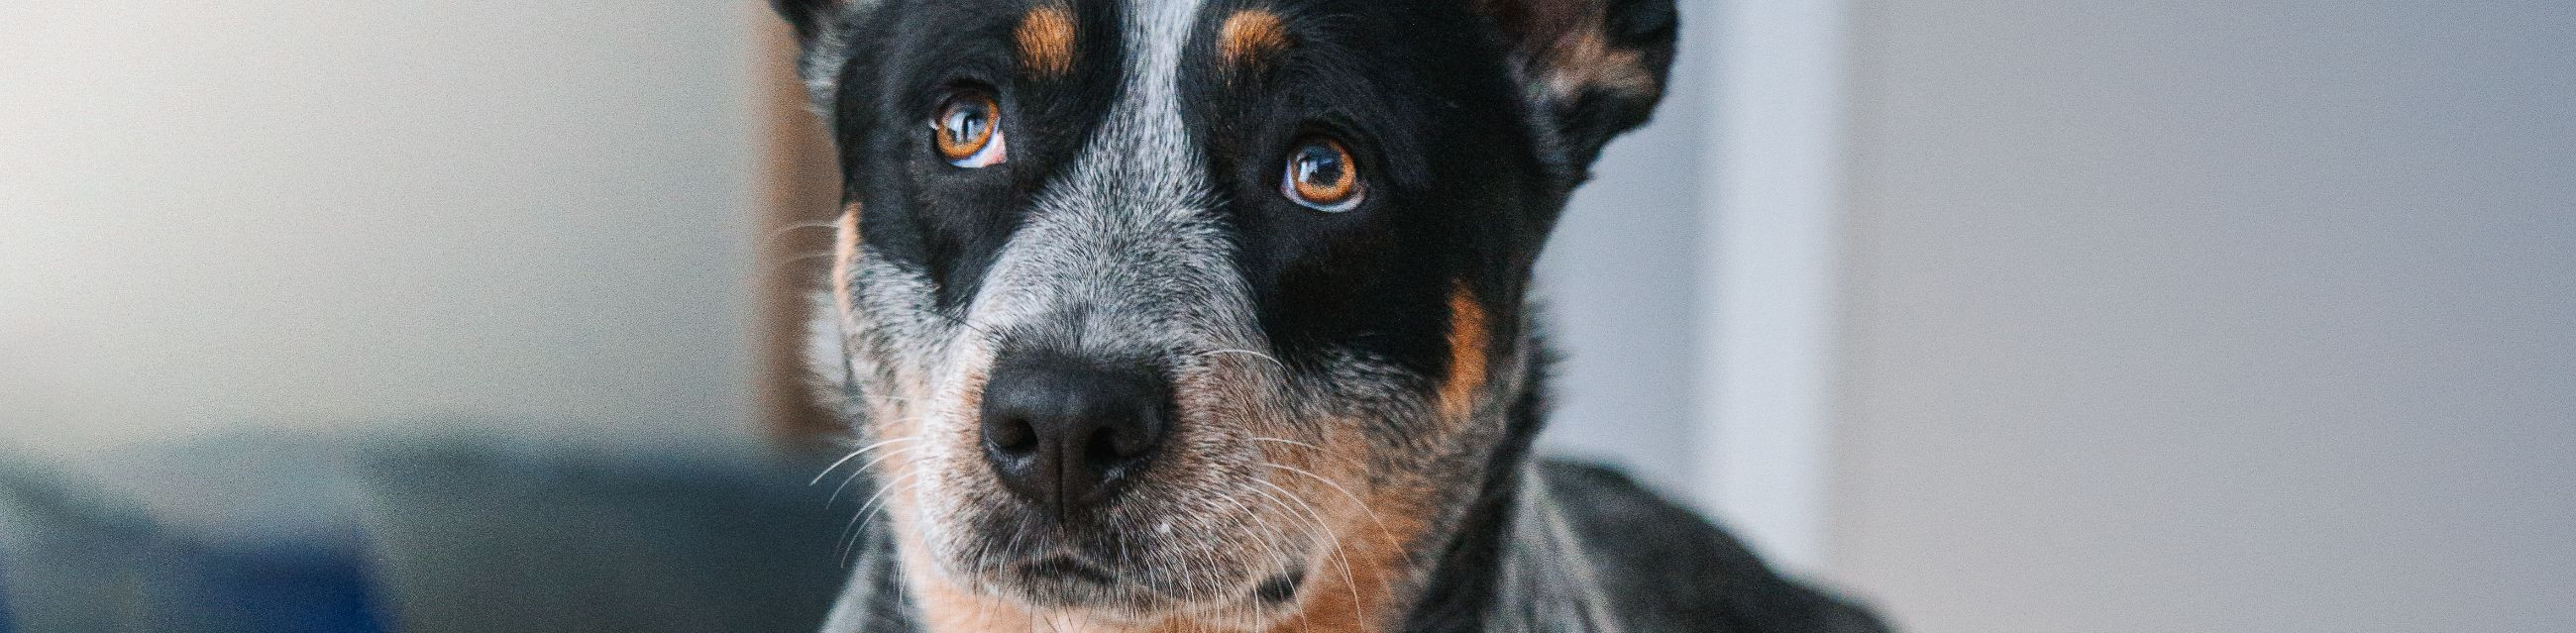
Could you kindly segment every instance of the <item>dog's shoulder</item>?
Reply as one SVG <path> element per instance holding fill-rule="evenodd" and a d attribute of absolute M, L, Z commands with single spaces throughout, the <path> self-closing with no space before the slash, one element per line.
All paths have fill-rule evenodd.
<path fill-rule="evenodd" d="M 1888 630 L 1865 611 L 1844 599 L 1792 580 L 1771 569 L 1740 541 L 1692 511 L 1655 494 L 1618 471 L 1598 465 L 1551 460 L 1541 464 L 1539 474 L 1591 561 L 1595 579 L 1630 631 L 1711 631 L 1868 633 Z"/>

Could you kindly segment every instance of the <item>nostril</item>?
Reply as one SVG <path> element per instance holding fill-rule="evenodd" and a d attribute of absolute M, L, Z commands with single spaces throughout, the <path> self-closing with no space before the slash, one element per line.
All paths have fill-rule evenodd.
<path fill-rule="evenodd" d="M 1123 423 L 1103 429 L 1096 440 L 1092 456 L 1104 462 L 1116 462 L 1140 459 L 1153 450 L 1160 441 L 1161 426 L 1154 411 L 1134 411 Z"/>
<path fill-rule="evenodd" d="M 1107 465 L 1117 463 L 1133 456 L 1121 450 L 1119 440 L 1120 432 L 1113 428 L 1103 428 L 1092 436 L 1084 448 L 1083 456 L 1089 463 Z"/>
<path fill-rule="evenodd" d="M 1124 466 L 1132 461 L 1139 461 L 1154 448 L 1154 437 L 1149 437 L 1141 427 L 1127 427 L 1121 424 L 1121 427 L 1103 427 L 1082 450 L 1082 458 L 1105 468 Z"/>
<path fill-rule="evenodd" d="M 985 428 L 985 437 L 997 450 L 1016 455 L 1034 452 L 1038 448 L 1039 440 L 1034 426 L 1026 419 L 1016 418 L 1007 418 Z"/>

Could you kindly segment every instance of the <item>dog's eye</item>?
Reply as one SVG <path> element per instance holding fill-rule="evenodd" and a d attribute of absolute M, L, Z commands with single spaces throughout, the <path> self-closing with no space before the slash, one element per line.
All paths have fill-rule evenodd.
<path fill-rule="evenodd" d="M 1006 144 L 1001 130 L 1000 107 L 991 96 L 980 92 L 962 92 L 947 99 L 930 123 L 937 152 L 952 165 L 967 168 L 980 168 L 1002 163 L 1006 158 Z"/>
<path fill-rule="evenodd" d="M 1333 139 L 1316 137 L 1300 141 L 1287 157 L 1281 190 L 1282 194 L 1302 206 L 1324 212 L 1344 212 L 1356 207 L 1361 200 L 1361 187 L 1353 157 L 1343 144 Z"/>

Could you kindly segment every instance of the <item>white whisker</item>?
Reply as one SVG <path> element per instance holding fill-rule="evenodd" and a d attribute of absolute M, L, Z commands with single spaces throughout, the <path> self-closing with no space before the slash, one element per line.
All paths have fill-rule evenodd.
<path fill-rule="evenodd" d="M 820 480 L 834 470 L 866 452 L 891 444 L 914 441 L 914 438 L 897 438 L 877 442 L 857 449 L 833 462 L 814 477 L 809 483 L 809 487 L 818 484 Z"/>
<path fill-rule="evenodd" d="M 1329 487 L 1351 500 L 1366 517 L 1373 523 L 1386 541 L 1388 547 L 1404 554 L 1408 563 L 1418 565 L 1418 561 L 1413 560 L 1409 549 L 1405 548 L 1403 543 L 1397 540 L 1376 512 L 1364 500 L 1328 478 L 1298 468 L 1267 461 L 1265 465 L 1281 469 L 1313 479 Z"/>
<path fill-rule="evenodd" d="M 1202 355 L 1235 354 L 1246 355 L 1268 361 L 1284 370 L 1288 366 L 1274 356 L 1254 350 L 1229 348 L 1210 350 L 1201 353 Z"/>
<path fill-rule="evenodd" d="M 827 509 L 834 502 L 851 483 L 864 476 L 872 468 L 878 464 L 894 456 L 908 453 L 922 447 L 912 446 L 882 453 L 856 469 L 839 485 L 827 499 L 825 506 Z"/>
<path fill-rule="evenodd" d="M 1304 508 L 1313 525 L 1332 547 L 1334 558 L 1339 560 L 1341 574 L 1344 578 L 1346 587 L 1351 593 L 1352 604 L 1355 609 L 1362 603 L 1354 576 L 1351 570 L 1351 563 L 1337 535 L 1333 533 L 1319 511 L 1315 510 L 1312 505 L 1294 493 L 1260 478 L 1256 477 L 1252 481 L 1288 496 L 1289 500 L 1294 501 Z M 1267 493 L 1262 493 L 1266 497 L 1271 496 Z"/>

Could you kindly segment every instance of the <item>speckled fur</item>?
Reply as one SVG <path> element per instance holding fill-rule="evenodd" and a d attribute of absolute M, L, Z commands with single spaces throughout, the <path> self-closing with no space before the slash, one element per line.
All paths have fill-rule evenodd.
<path fill-rule="evenodd" d="M 1123 0 L 1109 4 L 992 2 L 992 17 L 930 0 L 777 0 L 802 37 L 804 77 L 839 139 L 852 186 L 815 332 L 815 370 L 854 431 L 848 472 L 869 482 L 851 541 L 854 578 L 825 631 L 1629 631 L 1874 631 L 1859 611 L 1772 574 L 1721 532 L 1610 473 L 1534 462 L 1529 447 L 1542 423 L 1544 358 L 1525 293 L 1538 244 L 1602 142 L 1644 120 L 1671 60 L 1670 0 L 1583 0 L 1542 12 L 1515 8 L 1552 0 L 1487 0 L 1399 9 L 1487 30 L 1496 58 L 1442 61 L 1467 91 L 1517 81 L 1519 100 L 1478 110 L 1524 132 L 1485 130 L 1513 147 L 1478 148 L 1506 161 L 1478 169 L 1386 167 L 1388 178 L 1449 178 L 1430 190 L 1471 191 L 1498 206 L 1489 226 L 1451 227 L 1436 268 L 1374 315 L 1406 333 L 1365 332 L 1335 341 L 1281 331 L 1280 283 L 1253 270 L 1245 204 L 1213 146 L 1201 80 L 1251 92 L 1334 49 L 1317 38 L 1341 10 L 1322 0 Z M 1021 185 L 1003 232 L 984 259 L 898 253 L 920 239 L 870 235 L 871 227 L 913 231 L 918 223 L 873 216 L 923 204 L 889 191 L 909 189 L 897 125 L 884 127 L 886 73 L 925 28 L 906 20 L 988 18 L 1003 48 L 1028 10 L 1061 6 L 1072 40 L 1050 34 L 1045 58 L 1082 60 L 1023 81 L 1073 82 L 1107 76 L 1095 124 L 1022 123 L 1080 140 Z M 1103 511 L 1105 529 L 1078 531 L 1031 523 L 984 462 L 977 414 L 986 379 L 1001 351 L 1031 349 L 1152 364 L 1173 380 L 1177 420 L 1158 457 Z M 1258 66 L 1223 62 L 1220 45 L 1197 45 L 1244 9 L 1277 17 Z M 1050 555 L 1081 555 L 1116 577 L 1107 584 L 1030 578 L 1019 564 Z M 1457 173 L 1495 173 L 1493 182 L 1454 179 Z M 1533 28 L 1527 16 L 1573 16 Z"/>

